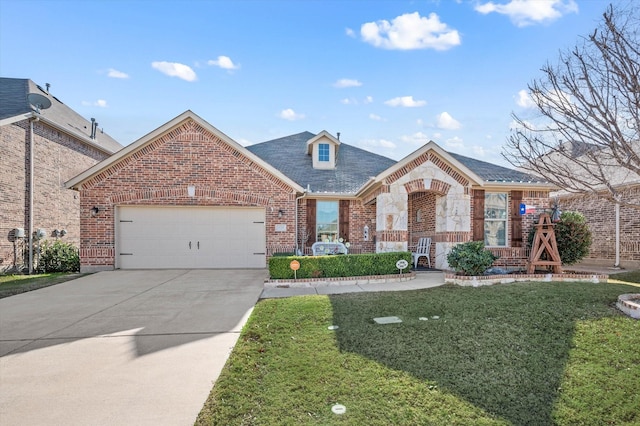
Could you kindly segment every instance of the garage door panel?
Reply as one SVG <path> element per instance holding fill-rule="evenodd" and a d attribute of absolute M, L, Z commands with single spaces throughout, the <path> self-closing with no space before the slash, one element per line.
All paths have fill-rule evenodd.
<path fill-rule="evenodd" d="M 236 268 L 253 267 L 264 268 L 266 264 L 265 248 L 266 244 L 265 217 L 265 209 L 253 208 L 226 208 L 123 206 L 118 209 L 118 217 L 116 228 L 118 267 L 123 269 L 162 268 Z"/>

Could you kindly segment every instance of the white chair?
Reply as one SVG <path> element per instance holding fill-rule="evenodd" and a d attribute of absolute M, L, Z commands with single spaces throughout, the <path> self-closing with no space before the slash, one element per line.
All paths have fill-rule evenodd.
<path fill-rule="evenodd" d="M 425 237 L 420 237 L 418 243 L 415 250 L 416 251 L 411 253 L 414 265 L 414 269 L 417 269 L 418 261 L 420 257 L 426 257 L 428 264 L 429 268 L 431 268 L 430 258 L 430 254 L 431 238 Z"/>

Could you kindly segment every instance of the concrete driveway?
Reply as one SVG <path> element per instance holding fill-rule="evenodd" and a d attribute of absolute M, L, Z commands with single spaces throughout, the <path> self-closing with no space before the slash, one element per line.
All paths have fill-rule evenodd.
<path fill-rule="evenodd" d="M 239 336 L 240 331 L 262 290 L 267 270 L 146 270 L 102 272 L 50 287 L 0 300 L 0 423 L 8 425 L 192 425 Z"/>

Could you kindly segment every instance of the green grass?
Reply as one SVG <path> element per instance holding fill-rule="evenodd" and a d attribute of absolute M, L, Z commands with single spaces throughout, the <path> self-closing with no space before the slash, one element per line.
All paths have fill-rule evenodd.
<path fill-rule="evenodd" d="M 634 271 L 625 272 L 621 273 L 618 273 L 610 275 L 610 279 L 632 283 L 640 283 L 640 270 L 636 270 Z"/>
<path fill-rule="evenodd" d="M 8 297 L 17 294 L 57 284 L 77 278 L 84 274 L 72 273 L 46 273 L 48 274 L 26 275 L 0 275 L 0 298 Z"/>
<path fill-rule="evenodd" d="M 613 306 L 618 295 L 636 290 L 628 285 L 580 283 L 518 283 L 475 288 L 450 286 L 417 291 L 314 296 L 264 300 L 257 304 L 232 354 L 196 421 L 197 425 L 297 425 L 301 424 L 398 425 L 509 425 L 640 424 L 640 391 L 640 322 L 620 314 Z M 376 325 L 373 317 L 398 316 L 404 321 L 400 324 Z M 344 415 L 332 414 L 331 407 L 337 403 L 347 406 Z M 338 331 L 327 330 L 329 325 L 339 325 Z"/>

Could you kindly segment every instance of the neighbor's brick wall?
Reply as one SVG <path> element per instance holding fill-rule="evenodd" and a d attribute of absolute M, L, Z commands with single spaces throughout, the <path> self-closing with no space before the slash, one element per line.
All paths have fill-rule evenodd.
<path fill-rule="evenodd" d="M 66 229 L 67 233 L 61 240 L 79 246 L 80 238 L 79 210 L 80 206 L 78 192 L 64 188 L 65 182 L 108 156 L 108 155 L 76 139 L 41 122 L 34 122 L 34 214 L 33 223 L 34 229 L 41 228 L 46 230 L 48 238 L 55 238 L 51 235 L 55 229 Z M 20 242 L 13 243 L 13 228 L 22 227 L 27 232 L 29 220 L 28 214 L 29 144 L 29 120 L 25 120 L 0 128 L 0 160 L 2 189 L 0 199 L 0 270 L 20 268 L 26 262 L 19 248 Z"/>
<path fill-rule="evenodd" d="M 290 245 L 294 240 L 295 229 L 294 190 L 239 152 L 191 120 L 187 120 L 178 127 L 155 140 L 142 149 L 86 182 L 81 190 L 81 264 L 84 269 L 111 268 L 115 266 L 115 244 L 114 221 L 115 206 L 121 205 L 223 206 L 241 206 L 264 207 L 266 212 L 266 247 Z M 287 232 L 275 232 L 275 224 L 286 224 Z M 102 210 L 96 217 L 91 217 L 90 210 L 95 205 Z M 195 197 L 189 197 L 187 191 L 189 184 L 196 187 Z M 279 209 L 283 209 L 283 217 L 278 217 Z"/>
<path fill-rule="evenodd" d="M 589 255 L 582 261 L 610 265 L 615 262 L 615 205 L 609 201 L 589 195 L 562 196 L 559 201 L 561 211 L 576 211 L 582 213 L 585 217 L 592 234 L 592 243 Z M 640 267 L 640 215 L 638 211 L 629 207 L 620 207 L 620 262 L 622 267 Z M 640 184 L 626 190 L 629 199 L 640 204 Z"/>

